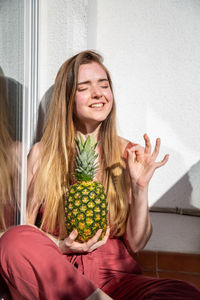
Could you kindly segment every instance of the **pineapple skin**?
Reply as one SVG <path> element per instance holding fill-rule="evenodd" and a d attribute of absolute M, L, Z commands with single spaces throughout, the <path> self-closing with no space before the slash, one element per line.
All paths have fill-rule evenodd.
<path fill-rule="evenodd" d="M 68 236 L 75 228 L 78 232 L 78 235 L 76 241 L 81 242 L 86 242 L 93 237 L 96 233 L 98 229 L 102 229 L 102 233 L 99 239 L 100 241 L 104 236 L 107 228 L 108 218 L 108 208 L 107 197 L 103 185 L 97 182 L 93 181 L 80 181 L 70 187 L 65 197 L 65 206 L 66 230 Z"/>

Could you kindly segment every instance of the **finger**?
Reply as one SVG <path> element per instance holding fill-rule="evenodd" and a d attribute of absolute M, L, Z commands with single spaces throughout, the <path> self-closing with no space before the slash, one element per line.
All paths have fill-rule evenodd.
<path fill-rule="evenodd" d="M 88 251 L 89 252 L 91 252 L 95 250 L 104 244 L 104 243 L 101 242 L 103 241 L 99 241 L 97 242 L 90 247 Z"/>
<path fill-rule="evenodd" d="M 158 139 L 157 137 L 156 142 L 153 153 L 152 152 L 152 157 L 155 161 L 159 153 L 161 140 L 160 139 L 159 137 Z"/>
<path fill-rule="evenodd" d="M 144 153 L 144 148 L 142 146 L 138 145 L 137 145 L 135 146 L 134 146 L 127 150 L 128 154 L 128 159 L 136 160 L 140 158 L 140 155 L 141 157 Z"/>
<path fill-rule="evenodd" d="M 104 242 L 106 242 L 110 234 L 110 227 L 107 227 L 106 233 L 105 234 L 102 240 Z"/>
<path fill-rule="evenodd" d="M 148 154 L 152 153 L 151 152 L 151 143 L 149 138 L 147 134 L 144 134 L 145 146 L 145 151 L 144 152 Z"/>
<path fill-rule="evenodd" d="M 140 152 L 144 152 L 144 148 L 140 145 L 139 144 L 135 144 L 135 145 L 128 149 L 126 150 L 129 152 L 134 152 L 139 151 Z"/>
<path fill-rule="evenodd" d="M 169 158 L 169 154 L 166 154 L 162 161 L 158 162 L 156 162 L 156 168 L 158 168 L 166 164 Z"/>
<path fill-rule="evenodd" d="M 105 235 L 102 240 L 99 241 L 94 244 L 90 247 L 89 252 L 91 252 L 101 246 L 105 244 L 110 234 L 110 228 L 108 227 L 106 231 Z"/>
<path fill-rule="evenodd" d="M 132 160 L 134 161 L 136 157 L 135 151 L 131 149 L 128 149 L 127 152 L 127 161 Z"/>
<path fill-rule="evenodd" d="M 88 248 L 88 249 L 99 240 L 100 237 L 102 232 L 102 229 L 99 229 L 96 233 L 89 241 L 85 243 Z"/>
<path fill-rule="evenodd" d="M 69 246 L 74 242 L 78 235 L 78 232 L 75 228 L 66 239 L 66 245 Z"/>

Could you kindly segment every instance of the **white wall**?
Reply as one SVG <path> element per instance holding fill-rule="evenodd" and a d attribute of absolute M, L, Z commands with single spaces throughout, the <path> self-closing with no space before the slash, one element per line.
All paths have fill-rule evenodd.
<path fill-rule="evenodd" d="M 66 59 L 80 51 L 87 48 L 87 1 L 79 0 L 74 1 L 72 0 L 61 0 L 57 1 L 53 0 L 39 0 L 39 43 L 38 80 L 39 84 L 38 97 L 40 101 L 48 89 L 53 84 L 59 68 Z"/>
<path fill-rule="evenodd" d="M 200 161 L 200 144 L 199 140 L 200 128 L 200 71 L 200 2 L 195 0 L 183 0 L 179 1 L 167 0 L 127 0 L 123 1 L 117 0 L 99 0 L 96 5 L 97 19 L 94 25 L 96 29 L 96 38 L 91 46 L 104 54 L 105 61 L 112 73 L 117 101 L 119 125 L 121 134 L 131 140 L 143 144 L 142 134 L 146 132 L 150 135 L 153 143 L 157 136 L 161 137 L 162 147 L 160 158 L 166 153 L 170 153 L 170 159 L 168 165 L 157 173 L 152 181 L 150 191 L 150 205 L 159 201 L 155 206 L 184 207 L 200 207 L 200 192 L 195 183 L 200 176 L 200 164 L 196 165 L 194 174 L 193 166 Z M 195 184 L 192 194 L 182 193 L 182 187 L 187 184 L 192 189 Z M 181 179 L 188 172 L 190 172 L 189 178 L 185 178 L 182 185 L 178 184 Z M 162 196 L 172 189 L 170 197 Z"/>
<path fill-rule="evenodd" d="M 24 65 L 24 2 L 20 0 L 9 0 L 11 1 L 4 0 L 0 0 L 0 42 L 1 40 L 0 47 L 0 65 L 3 71 L 5 76 L 12 78 L 23 85 Z"/>
<path fill-rule="evenodd" d="M 39 101 L 53 82 L 59 67 L 67 58 L 78 51 L 88 48 L 100 51 L 104 57 L 113 79 L 118 111 L 119 131 L 121 135 L 133 141 L 143 144 L 142 133 L 147 132 L 154 143 L 156 136 L 161 136 L 162 144 L 160 159 L 166 153 L 170 153 L 169 163 L 164 168 L 157 170 L 150 187 L 150 205 L 162 207 L 175 207 L 200 208 L 200 144 L 199 140 L 200 126 L 200 88 L 200 36 L 199 32 L 200 24 L 200 2 L 196 0 L 90 0 L 68 1 L 41 0 L 40 4 L 39 59 Z M 146 248 L 151 249 L 187 252 L 200 252 L 199 233 L 200 218 L 165 214 L 151 213 L 154 230 L 153 235 Z"/>

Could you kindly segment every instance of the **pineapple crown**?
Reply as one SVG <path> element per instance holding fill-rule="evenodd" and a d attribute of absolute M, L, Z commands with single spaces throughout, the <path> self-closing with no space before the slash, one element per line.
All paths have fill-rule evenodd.
<path fill-rule="evenodd" d="M 95 150 L 97 145 L 97 141 L 96 143 L 95 140 L 94 136 L 90 136 L 89 134 L 85 141 L 81 135 L 80 135 L 76 137 L 75 138 L 76 148 L 75 165 L 75 169 L 74 173 L 77 180 L 78 181 L 89 181 L 93 180 L 94 176 L 95 175 L 98 168 L 98 162 L 95 162 L 99 154 L 95 154 Z"/>

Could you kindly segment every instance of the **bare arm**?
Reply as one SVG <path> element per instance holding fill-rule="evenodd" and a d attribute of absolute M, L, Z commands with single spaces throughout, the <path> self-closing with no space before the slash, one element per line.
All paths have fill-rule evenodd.
<path fill-rule="evenodd" d="M 145 148 L 138 145 L 133 146 L 132 148 L 128 150 L 128 156 L 127 163 L 130 176 L 131 188 L 129 203 L 130 207 L 125 236 L 125 240 L 127 244 L 133 252 L 137 252 L 144 248 L 151 235 L 152 231 L 152 227 L 149 214 L 148 199 L 148 186 L 151 179 L 156 169 L 162 166 L 166 163 L 168 159 L 168 155 L 165 156 L 163 160 L 159 162 L 155 162 L 159 152 L 160 144 L 160 139 L 157 139 L 155 149 L 151 155 L 151 146 L 150 141 L 147 135 L 145 133 L 144 137 L 145 143 Z"/>
<path fill-rule="evenodd" d="M 130 249 L 135 253 L 139 251 L 144 248 L 151 235 L 152 231 L 152 227 L 150 218 L 149 214 L 148 199 L 148 187 L 147 187 L 142 190 L 143 189 L 134 189 L 134 192 L 132 192 L 132 200 L 130 204 L 129 205 L 129 214 L 126 227 L 125 240 L 127 243 Z"/>

